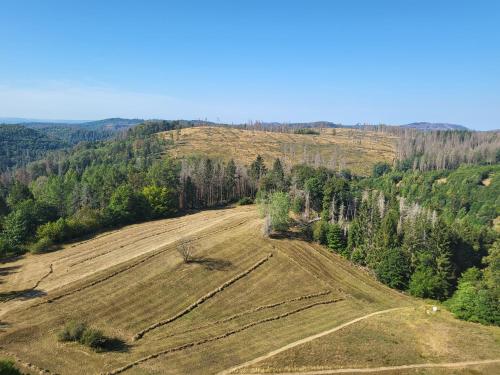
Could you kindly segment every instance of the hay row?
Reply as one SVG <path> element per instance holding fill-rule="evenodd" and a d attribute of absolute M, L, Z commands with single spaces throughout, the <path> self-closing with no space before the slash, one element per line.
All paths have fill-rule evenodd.
<path fill-rule="evenodd" d="M 276 307 L 286 304 L 304 300 L 322 296 L 326 295 L 331 293 L 330 289 L 325 291 L 319 292 L 314 294 L 304 295 L 270 304 L 256 307 L 230 316 L 225 318 L 202 325 L 180 332 L 171 334 L 164 337 L 165 338 L 172 337 L 178 335 L 192 332 L 228 322 L 246 315 L 258 312 L 266 309 L 270 309 Z"/>
<path fill-rule="evenodd" d="M 167 245 L 159 250 L 155 252 L 150 253 L 144 258 L 138 261 L 110 274 L 105 277 L 101 278 L 81 287 L 67 292 L 51 298 L 45 300 L 36 304 L 31 305 L 26 309 L 30 309 L 47 303 L 51 303 L 65 297 L 81 291 L 94 286 L 110 279 L 111 278 L 131 269 L 149 260 L 154 257 L 163 253 L 172 248 L 178 241 Z M 216 233 L 221 231 L 219 230 L 203 235 L 197 237 L 190 240 L 191 241 L 198 240 Z M 229 230 L 241 225 L 247 221 L 243 221 L 233 226 L 224 228 L 224 230 Z"/>
<path fill-rule="evenodd" d="M 44 275 L 36 282 L 32 288 L 32 290 L 36 289 L 40 284 L 43 280 L 50 276 L 53 272 L 53 265 L 52 262 L 49 266 L 49 271 Z"/>
<path fill-rule="evenodd" d="M 106 373 L 104 375 L 116 375 L 147 361 L 156 358 L 160 356 L 187 349 L 196 346 L 226 338 L 260 324 L 278 320 L 311 308 L 321 305 L 325 305 L 334 303 L 340 300 L 329 300 L 317 302 L 279 315 L 266 318 L 253 322 L 247 324 L 243 326 L 227 332 L 220 335 L 189 343 L 184 344 L 176 347 L 161 351 L 139 359 L 124 366 Z"/>
<path fill-rule="evenodd" d="M 206 301 L 222 291 L 237 281 L 246 276 L 256 269 L 261 265 L 267 261 L 272 257 L 272 253 L 269 253 L 266 257 L 262 259 L 246 270 L 239 274 L 235 276 L 207 294 L 198 299 L 198 300 L 174 316 L 162 321 L 156 323 L 146 328 L 139 332 L 134 336 L 133 340 L 136 341 L 140 339 L 147 333 L 155 329 L 170 323 L 176 320 L 185 315 Z"/>
<path fill-rule="evenodd" d="M 45 300 L 36 304 L 30 305 L 28 309 L 42 305 L 47 303 L 51 303 L 65 297 L 81 291 L 94 286 L 108 280 L 113 277 L 118 275 L 135 267 L 164 252 L 170 249 L 172 246 L 166 246 L 166 247 L 152 254 L 150 254 L 144 258 L 140 260 L 110 274 L 102 278 L 96 280 L 90 283 L 78 288 L 59 295 Z"/>
<path fill-rule="evenodd" d="M 103 252 L 93 256 L 88 257 L 73 263 L 69 265 L 69 267 L 73 267 L 77 265 L 79 265 L 90 260 L 94 260 L 95 259 L 113 252 L 118 250 L 124 247 L 125 245 L 120 245 L 120 247 L 118 248 L 114 248 L 110 250 Z M 177 230 L 183 226 L 180 226 L 164 231 L 157 232 L 140 238 L 130 242 L 127 242 L 126 245 L 127 246 L 129 246 L 146 239 L 152 238 L 162 234 Z M 107 244 L 103 244 L 104 247 Z"/>

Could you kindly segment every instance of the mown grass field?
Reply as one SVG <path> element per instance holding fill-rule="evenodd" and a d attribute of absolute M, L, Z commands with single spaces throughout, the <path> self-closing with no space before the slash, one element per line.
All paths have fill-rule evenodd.
<path fill-rule="evenodd" d="M 255 371 L 366 366 L 388 363 L 414 363 L 422 353 L 429 356 L 424 360 L 453 361 L 463 352 L 466 359 L 500 358 L 498 338 L 500 330 L 457 321 L 444 312 L 430 318 L 422 313 L 422 303 L 383 286 L 362 270 L 317 245 L 297 239 L 268 239 L 261 236 L 261 222 L 253 205 L 202 212 L 182 217 L 129 226 L 66 247 L 58 252 L 24 258 L 1 265 L 0 294 L 6 296 L 0 304 L 0 353 L 17 359 L 27 373 L 78 374 L 121 373 L 130 374 L 213 374 L 220 373 L 290 344 L 374 312 L 392 308 L 404 308 L 394 313 L 371 317 L 312 341 L 303 348 L 298 346 L 244 369 Z M 108 352 L 96 352 L 79 344 L 58 342 L 57 334 L 70 320 L 83 320 L 116 340 Z M 185 264 L 176 249 L 177 243 L 190 240 L 195 261 Z M 426 351 L 419 347 L 433 331 L 442 331 L 447 340 L 434 342 Z M 477 368 L 486 373 L 495 366 L 483 365 Z M 396 351 L 402 344 L 405 348 L 399 360 Z M 452 350 L 440 350 L 451 344 Z"/>
<path fill-rule="evenodd" d="M 392 163 L 395 156 L 395 146 L 396 138 L 388 134 L 350 129 L 314 129 L 320 132 L 320 135 L 302 134 L 295 134 L 215 127 L 198 127 L 194 128 L 181 129 L 180 136 L 177 131 L 172 131 L 161 133 L 166 139 L 173 140 L 174 144 L 169 149 L 169 154 L 178 157 L 183 157 L 195 154 L 217 158 L 227 161 L 231 158 L 243 165 L 249 165 L 260 153 L 269 167 L 278 156 L 288 165 L 292 166 L 301 163 L 306 163 L 317 166 L 322 165 L 333 169 L 348 168 L 354 172 L 363 175 L 369 174 L 373 165 L 377 162 L 385 161 Z"/>

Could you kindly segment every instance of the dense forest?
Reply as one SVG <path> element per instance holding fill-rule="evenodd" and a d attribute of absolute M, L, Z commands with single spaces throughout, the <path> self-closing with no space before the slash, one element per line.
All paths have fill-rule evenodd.
<path fill-rule="evenodd" d="M 67 142 L 61 139 L 47 135 L 42 132 L 19 125 L 0 125 L 0 173 L 13 169 L 24 166 L 30 162 L 39 159 L 45 155 L 48 151 L 60 149 L 70 146 Z"/>
<path fill-rule="evenodd" d="M 465 135 L 461 132 L 428 133 L 414 138 L 414 150 L 419 150 L 419 162 L 415 162 L 415 151 L 408 151 L 393 165 L 382 163 L 375 165 L 371 178 L 359 178 L 347 170 L 337 171 L 298 164 L 288 171 L 279 159 L 267 162 L 259 156 L 249 165 L 238 165 L 234 161 L 224 162 L 203 157 L 193 157 L 180 160 L 169 159 L 168 152 L 172 140 L 156 137 L 157 132 L 201 125 L 191 121 L 149 121 L 127 130 L 122 136 L 106 141 L 80 142 L 70 150 L 50 152 L 40 159 L 2 175 L 0 182 L 0 252 L 3 257 L 25 251 L 42 252 L 56 249 L 62 243 L 109 228 L 136 222 L 179 215 L 188 210 L 227 205 L 232 202 L 249 203 L 255 199 L 265 220 L 265 234 L 287 232 L 292 222 L 296 224 L 291 230 L 298 231 L 306 240 L 316 241 L 374 273 L 381 282 L 416 296 L 441 300 L 459 317 L 488 324 L 500 324 L 499 287 L 500 267 L 498 233 L 493 229 L 500 215 L 500 166 L 498 162 L 498 139 L 477 135 Z M 445 164 L 431 164 L 434 147 L 441 147 L 443 143 L 464 148 L 460 158 Z M 476 150 L 478 156 L 468 159 L 467 150 Z M 421 159 L 425 156 L 427 165 L 421 169 Z M 415 146 L 421 142 L 432 146 Z M 293 222 L 289 217 L 290 210 L 293 214 Z"/>
<path fill-rule="evenodd" d="M 103 120 L 75 124 L 57 123 L 44 123 L 0 124 L 0 173 L 13 170 L 19 167 L 23 167 L 31 162 L 42 158 L 52 151 L 68 148 L 82 142 L 92 142 L 112 139 L 123 131 L 143 121 L 131 119 L 112 118 Z"/>
<path fill-rule="evenodd" d="M 500 324 L 499 286 L 500 262 L 498 232 L 492 228 L 500 213 L 500 165 L 484 166 L 464 166 L 452 171 L 437 171 L 421 172 L 394 170 L 388 165 L 380 164 L 374 167 L 373 177 L 360 179 L 352 176 L 346 171 L 339 174 L 322 168 L 316 169 L 306 166 L 296 166 L 282 184 L 282 193 L 276 192 L 276 184 L 269 189 L 265 180 L 260 182 L 257 199 L 270 227 L 266 232 L 287 227 L 289 206 L 295 213 L 302 223 L 302 230 L 305 237 L 323 244 L 353 262 L 371 269 L 380 281 L 416 296 L 444 301 L 457 316 L 482 323 Z"/>

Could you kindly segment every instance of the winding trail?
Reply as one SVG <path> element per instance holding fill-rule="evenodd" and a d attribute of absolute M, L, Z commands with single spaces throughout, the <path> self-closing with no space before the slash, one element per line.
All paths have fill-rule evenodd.
<path fill-rule="evenodd" d="M 282 314 L 258 320 L 219 335 L 188 343 L 172 348 L 168 349 L 146 356 L 119 368 L 105 373 L 105 375 L 114 375 L 125 372 L 127 370 L 140 364 L 167 354 L 184 350 L 193 347 L 212 342 L 223 339 L 248 329 L 261 324 L 278 320 L 318 306 L 332 304 L 338 302 L 338 300 L 327 300 L 313 303 Z"/>
<path fill-rule="evenodd" d="M 482 360 L 461 362 L 439 363 L 428 363 L 381 367 L 365 368 L 350 368 L 330 370 L 323 370 L 300 372 L 293 372 L 271 373 L 268 375 L 324 375 L 331 374 L 354 373 L 370 373 L 411 369 L 434 368 L 463 368 L 468 366 L 488 364 L 500 363 L 500 359 L 491 359 L 489 360 Z M 238 375 L 262 375 L 262 373 L 241 373 Z"/>
<path fill-rule="evenodd" d="M 333 328 L 288 344 L 280 348 L 270 352 L 262 356 L 256 358 L 234 367 L 221 371 L 216 375 L 228 375 L 241 368 L 255 364 L 287 350 L 327 335 L 342 329 L 348 326 L 371 317 L 374 316 L 391 312 L 403 309 L 406 307 L 400 307 L 398 308 L 394 308 L 383 310 L 378 311 L 365 315 L 342 324 Z"/>

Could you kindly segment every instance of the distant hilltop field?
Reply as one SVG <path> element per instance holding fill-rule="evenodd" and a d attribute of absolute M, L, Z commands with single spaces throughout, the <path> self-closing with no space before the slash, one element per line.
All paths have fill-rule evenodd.
<path fill-rule="evenodd" d="M 392 162 L 395 157 L 395 147 L 397 137 L 387 133 L 375 132 L 344 128 L 316 128 L 309 134 L 301 134 L 277 132 L 268 132 L 256 130 L 246 130 L 234 128 L 214 127 L 202 127 L 186 128 L 178 132 L 174 130 L 161 133 L 164 138 L 173 142 L 168 152 L 173 156 L 180 157 L 194 154 L 198 154 L 226 160 L 232 159 L 244 165 L 248 165 L 260 154 L 269 166 L 276 158 L 281 158 L 287 165 L 305 164 L 328 167 L 335 169 L 350 169 L 356 173 L 368 175 L 376 162 Z"/>

